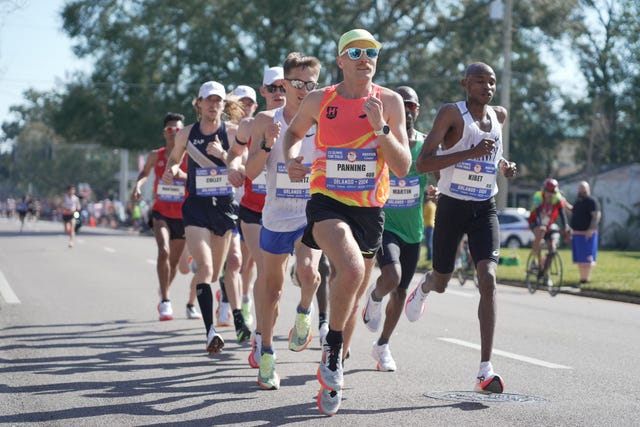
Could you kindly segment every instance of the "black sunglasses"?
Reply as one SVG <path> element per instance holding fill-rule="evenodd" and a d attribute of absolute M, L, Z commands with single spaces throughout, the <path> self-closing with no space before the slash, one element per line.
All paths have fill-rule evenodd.
<path fill-rule="evenodd" d="M 269 93 L 273 93 L 279 90 L 282 93 L 286 93 L 284 86 L 280 85 L 266 85 L 265 88 Z"/>

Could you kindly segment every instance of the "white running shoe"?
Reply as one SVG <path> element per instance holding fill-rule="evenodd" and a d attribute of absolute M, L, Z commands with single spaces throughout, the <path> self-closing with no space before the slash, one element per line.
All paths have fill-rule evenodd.
<path fill-rule="evenodd" d="M 377 362 L 377 371 L 395 371 L 397 368 L 396 364 L 390 352 L 389 345 L 388 343 L 383 345 L 377 345 L 377 341 L 374 341 L 372 351 L 372 356 Z"/>
<path fill-rule="evenodd" d="M 220 335 L 216 331 L 214 327 L 211 327 L 209 332 L 207 336 L 207 345 L 206 349 L 208 353 L 212 354 L 216 354 L 221 352 L 224 346 L 224 341 Z"/>
<path fill-rule="evenodd" d="M 233 326 L 233 317 L 231 308 L 229 302 L 224 302 L 220 301 L 217 313 L 217 326 L 221 327 L 228 326 Z"/>
<path fill-rule="evenodd" d="M 159 319 L 160 321 L 164 321 L 173 320 L 173 312 L 172 308 L 171 303 L 170 301 L 164 301 L 166 302 L 161 302 L 159 303 L 157 308 L 159 315 Z"/>
<path fill-rule="evenodd" d="M 373 298 L 373 294 L 375 290 L 375 284 L 371 286 L 368 295 L 367 302 L 362 312 L 362 318 L 365 325 L 371 332 L 377 332 L 380 327 L 382 316 L 382 301 L 375 301 Z"/>
<path fill-rule="evenodd" d="M 417 286 L 409 296 L 406 302 L 405 307 L 405 312 L 406 316 L 410 322 L 414 322 L 420 319 L 424 312 L 426 303 L 425 304 L 425 300 L 427 295 L 423 293 L 421 288 L 426 279 L 427 275 L 425 274 Z"/>
<path fill-rule="evenodd" d="M 186 315 L 187 319 L 202 319 L 202 316 L 193 305 L 187 305 L 186 308 Z"/>

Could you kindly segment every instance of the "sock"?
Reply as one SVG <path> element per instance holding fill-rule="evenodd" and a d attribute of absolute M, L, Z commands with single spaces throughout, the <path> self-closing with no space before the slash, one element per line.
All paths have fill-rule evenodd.
<path fill-rule="evenodd" d="M 382 300 L 382 298 L 378 299 L 375 294 L 375 287 L 370 293 L 371 299 L 375 302 L 381 302 Z"/>
<path fill-rule="evenodd" d="M 223 279 L 225 278 L 221 277 L 219 280 L 221 291 L 221 302 L 229 303 L 228 297 L 226 291 L 225 285 Z"/>
<path fill-rule="evenodd" d="M 297 308 L 297 313 L 307 314 L 307 315 L 311 313 L 311 307 L 310 307 L 306 310 L 305 310 L 300 306 L 302 305 L 298 305 Z"/>
<path fill-rule="evenodd" d="M 251 299 L 249 295 L 247 294 L 242 296 L 242 301 L 243 303 L 247 303 L 251 301 Z"/>
<path fill-rule="evenodd" d="M 489 377 L 489 376 L 493 374 L 493 370 L 492 365 L 490 361 L 484 361 L 480 363 L 480 367 L 478 372 L 478 376 L 479 378 L 484 377 L 485 379 Z"/>
<path fill-rule="evenodd" d="M 377 345 L 380 346 L 387 344 L 388 344 L 389 340 L 388 338 L 385 338 L 382 336 L 381 335 L 377 342 Z"/>
<path fill-rule="evenodd" d="M 328 333 L 326 337 L 326 341 L 328 345 L 333 346 L 342 346 L 343 340 L 343 335 L 342 331 L 335 331 L 330 328 Z"/>
<path fill-rule="evenodd" d="M 213 297 L 211 287 L 208 283 L 201 283 L 196 285 L 196 290 L 197 298 L 207 334 L 209 333 L 210 329 L 213 324 Z"/>
<path fill-rule="evenodd" d="M 187 304 L 187 306 L 186 304 L 187 308 L 192 308 L 195 306 L 192 304 Z"/>
<path fill-rule="evenodd" d="M 321 324 L 327 322 L 326 316 L 326 312 L 320 312 L 319 315 L 319 325 L 323 325 Z"/>
<path fill-rule="evenodd" d="M 261 354 L 263 354 L 268 353 L 273 355 L 274 353 L 273 347 L 271 346 L 261 346 Z"/>
<path fill-rule="evenodd" d="M 168 299 L 162 299 L 161 303 L 162 301 L 162 303 L 169 302 L 171 301 Z"/>
<path fill-rule="evenodd" d="M 239 331 L 244 325 L 245 324 L 241 309 L 233 309 L 232 312 L 234 320 L 234 324 L 236 331 Z"/>

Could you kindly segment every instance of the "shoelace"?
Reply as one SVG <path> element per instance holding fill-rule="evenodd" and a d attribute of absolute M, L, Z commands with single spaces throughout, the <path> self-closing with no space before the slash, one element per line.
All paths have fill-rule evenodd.
<path fill-rule="evenodd" d="M 327 352 L 328 362 L 328 368 L 333 371 L 337 370 L 338 359 L 340 350 L 339 346 L 326 346 L 330 348 Z"/>

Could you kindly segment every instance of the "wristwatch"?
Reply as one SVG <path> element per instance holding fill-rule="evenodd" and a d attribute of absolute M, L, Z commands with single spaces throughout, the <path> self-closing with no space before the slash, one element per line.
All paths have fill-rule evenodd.
<path fill-rule="evenodd" d="M 381 130 L 375 130 L 374 133 L 376 136 L 387 135 L 389 134 L 390 130 L 389 126 L 385 123 L 382 127 Z"/>
<path fill-rule="evenodd" d="M 266 152 L 269 153 L 271 151 L 271 147 L 267 147 L 266 144 L 266 140 L 262 140 L 260 144 L 260 148 Z"/>

